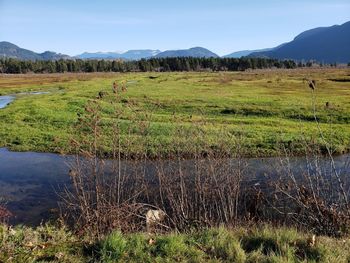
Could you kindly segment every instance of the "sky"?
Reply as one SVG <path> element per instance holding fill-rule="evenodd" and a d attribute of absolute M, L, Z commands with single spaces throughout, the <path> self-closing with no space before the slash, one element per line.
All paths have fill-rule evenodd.
<path fill-rule="evenodd" d="M 291 41 L 296 35 L 311 28 L 341 24 L 350 20 L 350 0 L 222 0 L 93 0 L 0 0 L 0 41 L 8 41 L 24 48 L 39 52 L 48 50 L 75 56 L 86 51 L 92 52 L 101 51 L 124 51 L 132 49 L 159 49 L 163 51 L 171 49 L 186 49 L 191 47 L 202 46 L 220 55 L 224 55 L 241 50 L 273 47 L 285 42 Z"/>

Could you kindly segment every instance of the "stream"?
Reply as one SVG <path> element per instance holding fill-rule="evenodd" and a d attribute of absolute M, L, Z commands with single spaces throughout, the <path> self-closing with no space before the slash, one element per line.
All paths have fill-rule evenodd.
<path fill-rule="evenodd" d="M 72 161 L 72 156 L 63 156 L 58 154 L 46 153 L 24 152 L 12 152 L 4 148 L 0 148 L 0 197 L 6 200 L 6 206 L 15 216 L 10 220 L 11 224 L 21 224 L 36 225 L 45 220 L 50 219 L 57 211 L 59 198 L 58 193 L 65 185 L 69 185 L 70 181 L 68 174 L 70 172 L 68 164 Z M 274 168 L 280 163 L 280 158 L 251 158 L 243 160 L 247 165 L 245 173 L 250 176 L 249 180 L 254 181 L 264 180 L 264 175 L 276 173 Z M 349 165 L 350 155 L 342 155 L 334 158 L 336 166 L 342 174 L 350 174 L 350 169 Z M 306 167 L 306 159 L 298 156 L 290 160 L 291 167 L 294 172 L 299 173 Z M 153 167 L 154 162 L 147 164 L 146 175 L 154 175 L 155 171 Z M 165 162 L 166 166 L 170 166 L 174 165 L 174 161 L 160 161 Z M 324 169 L 331 169 L 328 162 L 323 162 Z M 190 160 L 185 160 L 183 166 L 194 163 Z M 131 161 L 126 166 L 134 166 L 138 164 Z"/>

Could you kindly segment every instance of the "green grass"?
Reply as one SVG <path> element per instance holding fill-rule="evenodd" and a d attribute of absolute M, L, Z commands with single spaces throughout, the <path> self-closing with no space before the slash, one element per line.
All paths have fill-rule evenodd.
<path fill-rule="evenodd" d="M 83 255 L 83 249 L 82 242 L 80 241 L 65 228 L 57 228 L 47 225 L 38 227 L 35 229 L 23 226 L 19 226 L 12 228 L 4 225 L 0 225 L 0 262 L 75 262 L 85 262 Z"/>
<path fill-rule="evenodd" d="M 195 140 L 199 148 L 216 148 L 223 144 L 227 134 L 234 138 L 239 138 L 251 156 L 277 154 L 279 143 L 287 146 L 296 154 L 301 152 L 304 139 L 321 147 L 325 144 L 320 138 L 314 119 L 312 108 L 312 94 L 303 78 L 317 79 L 316 97 L 317 113 L 321 128 L 335 152 L 340 153 L 350 151 L 350 82 L 333 82 L 329 79 L 346 78 L 350 70 L 306 70 L 288 71 L 263 71 L 240 73 L 164 73 L 90 74 L 35 75 L 5 76 L 0 77 L 0 93 L 7 94 L 32 90 L 50 91 L 50 94 L 31 96 L 22 95 L 6 109 L 0 110 L 0 146 L 20 151 L 44 151 L 55 152 L 68 148 L 70 138 L 78 135 L 74 126 L 77 121 L 77 113 L 83 113 L 86 103 L 90 100 L 95 99 L 99 91 L 105 91 L 109 94 L 99 101 L 104 126 L 108 127 L 115 119 L 115 107 L 121 111 L 123 139 L 124 146 L 131 153 L 147 152 L 152 155 L 174 151 L 174 144 L 186 144 Z M 128 90 L 117 101 L 112 92 L 112 84 L 114 80 L 127 82 Z M 158 79 L 149 79 L 148 75 L 160 75 Z M 141 130 L 139 126 L 147 124 L 147 132 Z M 110 142 L 105 142 L 105 150 L 109 151 Z M 186 153 L 194 150 L 179 147 Z M 190 136 L 195 129 L 196 140 Z M 132 145 L 126 143 L 131 137 Z M 328 101 L 330 106 L 325 106 Z"/>
<path fill-rule="evenodd" d="M 151 235 L 143 233 L 123 234 L 118 231 L 112 233 L 99 241 L 89 240 L 75 236 L 64 228 L 57 228 L 47 225 L 36 228 L 18 227 L 10 228 L 1 224 L 0 229 L 0 262 L 145 262 L 261 262 L 330 262 L 345 263 L 350 261 L 350 238 L 339 239 L 324 237 L 316 237 L 315 245 L 310 243 L 311 234 L 299 232 L 293 229 L 285 228 L 273 228 L 268 226 L 230 229 L 224 228 L 215 228 L 184 234 L 173 233 L 158 235 Z"/>

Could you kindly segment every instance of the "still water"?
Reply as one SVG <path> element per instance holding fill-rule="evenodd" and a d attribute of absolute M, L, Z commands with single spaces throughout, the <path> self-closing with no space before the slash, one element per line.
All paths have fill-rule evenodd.
<path fill-rule="evenodd" d="M 7 207 L 15 216 L 11 221 L 12 224 L 22 224 L 37 225 L 43 220 L 49 219 L 53 210 L 57 210 L 58 194 L 65 185 L 69 185 L 69 164 L 72 160 L 72 156 L 64 156 L 56 154 L 46 153 L 22 152 L 11 152 L 4 148 L 0 148 L 0 197 L 6 199 L 7 203 Z M 281 160 L 280 158 L 252 158 L 243 160 L 246 165 L 245 173 L 252 182 L 258 182 L 264 179 L 264 175 L 276 173 Z M 349 165 L 350 155 L 343 155 L 335 157 L 336 166 L 341 174 L 350 175 L 350 169 Z M 307 168 L 305 158 L 299 157 L 290 160 L 291 168 L 295 173 L 299 173 Z M 154 175 L 155 171 L 152 167 L 156 162 L 148 162 L 146 172 L 150 176 Z M 329 162 L 324 161 L 322 165 L 324 169 L 330 169 Z M 181 165 L 188 166 L 193 165 L 193 161 L 187 160 Z M 165 162 L 167 167 L 176 165 L 173 161 L 161 161 Z M 138 164 L 134 162 L 131 162 L 126 165 L 130 167 Z"/>
<path fill-rule="evenodd" d="M 0 96 L 0 109 L 4 108 L 12 102 L 15 98 L 14 96 Z"/>

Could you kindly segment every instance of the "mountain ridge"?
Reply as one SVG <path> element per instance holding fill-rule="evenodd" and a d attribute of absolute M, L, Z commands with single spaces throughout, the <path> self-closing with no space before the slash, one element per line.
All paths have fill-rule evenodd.
<path fill-rule="evenodd" d="M 158 50 L 146 49 L 141 49 L 139 50 L 129 50 L 125 52 L 85 52 L 81 54 L 75 56 L 75 58 L 84 59 L 118 59 L 135 60 L 139 60 L 139 59 L 152 57 L 160 53 L 162 51 Z"/>
<path fill-rule="evenodd" d="M 307 61 L 314 60 L 325 63 L 350 63 L 350 21 L 340 25 L 335 25 L 328 27 L 320 27 L 304 31 L 298 35 L 291 41 L 280 47 L 266 52 L 259 52 L 253 53 L 249 56 L 256 57 L 267 57 L 279 59 L 291 59 L 300 61 L 303 60 Z"/>
<path fill-rule="evenodd" d="M 250 55 L 250 54 L 258 52 L 264 52 L 272 50 L 274 48 L 263 48 L 265 49 L 248 50 L 246 50 L 236 51 L 227 55 L 222 56 L 225 58 L 238 58 Z"/>
<path fill-rule="evenodd" d="M 12 43 L 5 41 L 1 41 L 0 44 L 0 58 L 11 58 L 25 60 L 53 60 L 66 59 L 70 58 L 70 56 L 50 51 L 46 51 L 42 53 L 37 53 L 27 49 L 21 48 L 18 46 Z"/>
<path fill-rule="evenodd" d="M 207 49 L 202 47 L 193 47 L 193 48 L 177 50 L 169 50 L 162 52 L 155 56 L 157 58 L 176 57 L 203 57 L 207 58 L 214 57 L 219 57 L 218 55 Z"/>

